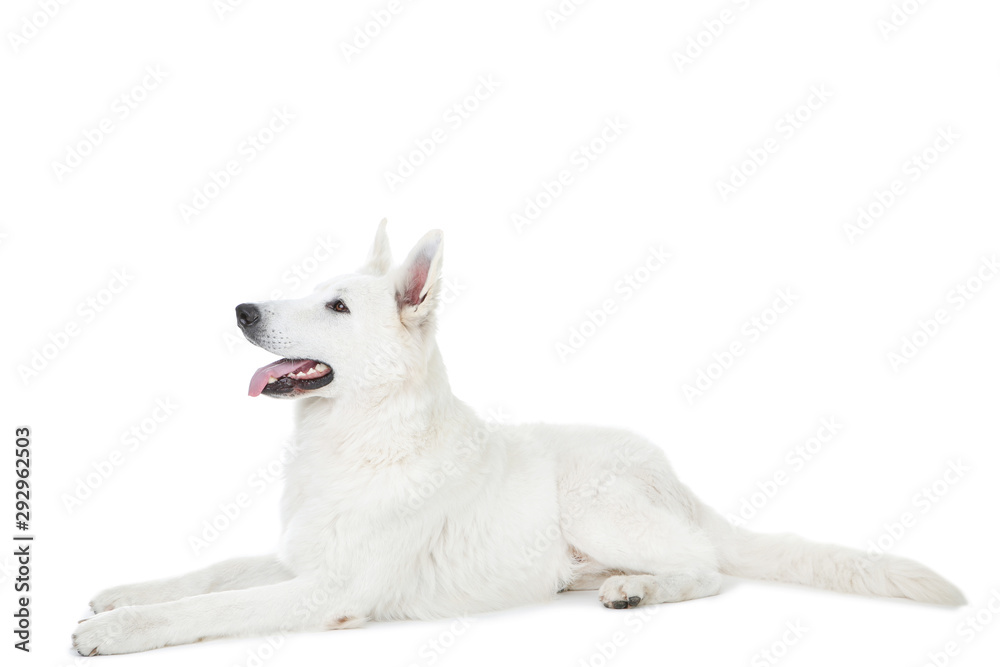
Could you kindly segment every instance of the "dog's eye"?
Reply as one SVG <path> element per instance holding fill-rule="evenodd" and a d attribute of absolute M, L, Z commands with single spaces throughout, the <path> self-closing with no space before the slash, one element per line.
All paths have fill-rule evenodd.
<path fill-rule="evenodd" d="M 348 308 L 342 300 L 338 299 L 326 304 L 327 308 L 336 312 L 344 313 L 348 313 L 350 312 Z"/>

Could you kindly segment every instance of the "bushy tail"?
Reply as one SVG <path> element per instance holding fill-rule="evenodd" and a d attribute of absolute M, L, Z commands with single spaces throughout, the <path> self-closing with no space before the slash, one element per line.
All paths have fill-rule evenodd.
<path fill-rule="evenodd" d="M 792 534 L 760 534 L 732 525 L 722 516 L 706 507 L 704 512 L 705 526 L 717 547 L 722 573 L 745 578 L 793 583 L 841 592 L 884 597 L 899 597 L 927 603 L 957 606 L 966 605 L 966 599 L 958 588 L 925 566 L 912 560 L 886 554 L 876 558 L 859 550 L 828 544 L 815 543 Z"/>

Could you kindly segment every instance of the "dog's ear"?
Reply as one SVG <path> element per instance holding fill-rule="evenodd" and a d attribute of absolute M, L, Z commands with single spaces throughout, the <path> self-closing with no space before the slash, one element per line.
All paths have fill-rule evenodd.
<path fill-rule="evenodd" d="M 401 318 L 406 325 L 422 325 L 434 311 L 438 295 L 443 252 L 443 233 L 439 230 L 431 230 L 413 248 L 405 261 L 397 270 L 395 283 L 396 289 L 396 299 Z"/>
<path fill-rule="evenodd" d="M 392 266 L 392 256 L 387 233 L 386 231 L 387 219 L 383 218 L 379 224 L 373 244 L 367 262 L 360 272 L 378 276 L 386 274 Z"/>

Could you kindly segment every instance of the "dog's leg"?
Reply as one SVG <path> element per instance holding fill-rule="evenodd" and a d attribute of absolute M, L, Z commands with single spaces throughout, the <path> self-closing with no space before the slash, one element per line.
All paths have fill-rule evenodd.
<path fill-rule="evenodd" d="M 81 623 L 73 637 L 73 647 L 83 655 L 132 653 L 167 646 L 191 643 L 206 639 L 234 636 L 259 636 L 293 631 L 330 629 L 358 626 L 365 618 L 343 611 L 329 612 L 333 606 L 330 600 L 336 587 L 325 587 L 314 579 L 297 578 L 272 585 L 207 594 L 146 606 L 120 607 L 87 619 Z"/>
<path fill-rule="evenodd" d="M 714 547 L 706 534 L 678 511 L 662 503 L 653 502 L 625 484 L 595 501 L 586 511 L 566 522 L 564 533 L 568 542 L 581 556 L 581 560 L 591 563 L 588 568 L 616 572 L 600 584 L 599 597 L 605 607 L 620 609 L 645 604 L 683 601 L 714 595 L 719 592 L 722 580 Z"/>
<path fill-rule="evenodd" d="M 207 593 L 262 586 L 287 580 L 294 576 L 278 560 L 274 555 L 256 557 L 250 557 L 227 560 L 182 576 L 124 585 L 107 589 L 97 594 L 89 604 L 95 613 L 107 612 L 118 607 L 156 604 Z"/>

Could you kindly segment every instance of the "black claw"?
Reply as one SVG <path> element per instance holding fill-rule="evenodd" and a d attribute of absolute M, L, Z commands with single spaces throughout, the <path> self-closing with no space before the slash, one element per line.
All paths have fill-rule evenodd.
<path fill-rule="evenodd" d="M 628 607 L 628 602 L 624 600 L 614 601 L 612 604 L 613 608 L 618 609 L 624 609 Z"/>
<path fill-rule="evenodd" d="M 628 598 L 628 608 L 632 608 L 637 606 L 641 600 L 641 598 L 637 596 L 633 596 Z"/>

